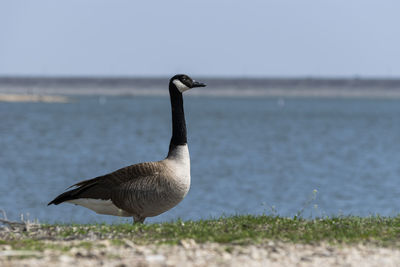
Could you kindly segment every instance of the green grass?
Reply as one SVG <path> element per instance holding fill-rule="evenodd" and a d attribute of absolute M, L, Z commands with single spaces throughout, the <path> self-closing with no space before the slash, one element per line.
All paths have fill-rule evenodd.
<path fill-rule="evenodd" d="M 2 239 L 0 245 L 7 244 L 16 249 L 23 249 L 42 250 L 52 245 L 44 240 L 83 240 L 89 235 L 96 240 L 103 239 L 112 240 L 112 246 L 124 245 L 125 238 L 137 244 L 177 244 L 183 239 L 194 239 L 197 243 L 210 242 L 245 245 L 266 242 L 270 240 L 288 242 L 314 244 L 321 242 L 327 242 L 333 244 L 344 244 L 367 243 L 380 246 L 400 247 L 400 216 L 394 217 L 383 217 L 375 216 L 362 218 L 358 217 L 334 217 L 309 220 L 298 218 L 286 218 L 275 216 L 255 216 L 247 215 L 243 216 L 224 217 L 217 219 L 194 221 L 184 221 L 180 220 L 171 223 L 149 224 L 137 225 L 125 224 L 109 225 L 105 224 L 85 225 L 74 224 L 70 225 L 51 224 L 43 225 L 36 231 L 23 233 L 19 237 L 11 236 Z M 81 243 L 81 247 L 90 249 L 94 244 L 86 241 Z M 64 250 L 69 248 L 58 248 Z"/>

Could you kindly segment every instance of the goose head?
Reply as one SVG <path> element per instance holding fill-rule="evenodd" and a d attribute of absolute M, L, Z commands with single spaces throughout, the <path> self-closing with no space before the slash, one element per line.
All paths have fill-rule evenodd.
<path fill-rule="evenodd" d="M 183 92 L 196 87 L 203 87 L 207 86 L 203 83 L 198 82 L 194 80 L 188 76 L 184 74 L 179 74 L 174 76 L 170 79 L 170 83 L 171 85 L 173 84 L 176 89 L 181 93 L 183 93 Z"/>

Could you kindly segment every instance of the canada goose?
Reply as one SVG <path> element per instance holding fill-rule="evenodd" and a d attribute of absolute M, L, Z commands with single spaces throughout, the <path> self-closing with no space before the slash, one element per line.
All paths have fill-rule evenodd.
<path fill-rule="evenodd" d="M 167 157 L 163 160 L 155 162 L 148 162 L 131 165 L 102 176 L 80 182 L 70 187 L 76 187 L 60 195 L 49 203 L 57 205 L 63 202 L 67 202 L 83 206 L 101 214 L 129 217 L 133 217 L 134 223 L 143 223 L 146 217 L 156 216 L 176 206 L 188 193 L 190 186 L 190 160 L 188 148 L 182 94 L 185 91 L 195 87 L 203 87 L 207 85 L 195 81 L 186 75 L 180 74 L 172 77 L 169 83 L 169 88 L 172 116 L 172 136 Z"/>

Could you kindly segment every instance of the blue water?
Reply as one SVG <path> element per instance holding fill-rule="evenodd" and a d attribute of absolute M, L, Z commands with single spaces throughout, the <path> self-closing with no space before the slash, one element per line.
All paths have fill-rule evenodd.
<path fill-rule="evenodd" d="M 178 206 L 162 215 L 146 220 L 150 222 L 205 218 L 233 214 L 278 214 L 284 216 L 292 216 L 302 210 L 303 217 L 348 214 L 366 216 L 376 213 L 387 216 L 398 215 L 400 208 L 400 100 L 334 99 L 303 99 L 243 98 L 187 96 L 185 100 L 185 107 L 192 167 L 192 183 L 190 192 Z M 125 222 L 131 219 L 100 215 L 84 208 L 68 204 L 46 207 L 47 203 L 69 186 L 81 180 L 98 176 L 137 162 L 159 160 L 165 157 L 170 139 L 170 113 L 169 98 L 161 96 L 128 97 L 124 96 L 104 97 L 93 96 L 89 97 L 75 97 L 71 103 L 0 103 L 0 207 L 6 211 L 9 218 L 17 219 L 21 213 L 29 213 L 30 218 L 45 222 Z"/>

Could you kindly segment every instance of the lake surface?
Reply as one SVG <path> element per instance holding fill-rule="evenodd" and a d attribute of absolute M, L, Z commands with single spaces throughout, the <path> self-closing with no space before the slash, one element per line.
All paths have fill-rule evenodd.
<path fill-rule="evenodd" d="M 293 216 L 299 212 L 303 217 L 348 214 L 364 216 L 377 214 L 394 217 L 400 210 L 400 100 L 314 98 L 228 97 L 196 96 L 190 94 L 184 98 L 192 169 L 192 184 L 189 194 L 177 207 L 157 217 L 146 219 L 150 222 L 207 218 L 233 214 L 278 214 L 284 216 Z M 131 218 L 121 218 L 97 214 L 87 209 L 69 204 L 47 207 L 47 203 L 69 186 L 81 180 L 99 176 L 131 164 L 146 161 L 161 160 L 167 153 L 171 131 L 169 98 L 165 96 L 75 96 L 70 103 L 0 103 L 0 207 L 6 211 L 9 218 L 17 219 L 21 213 L 29 213 L 31 219 L 37 218 L 42 222 L 130 222 Z"/>

